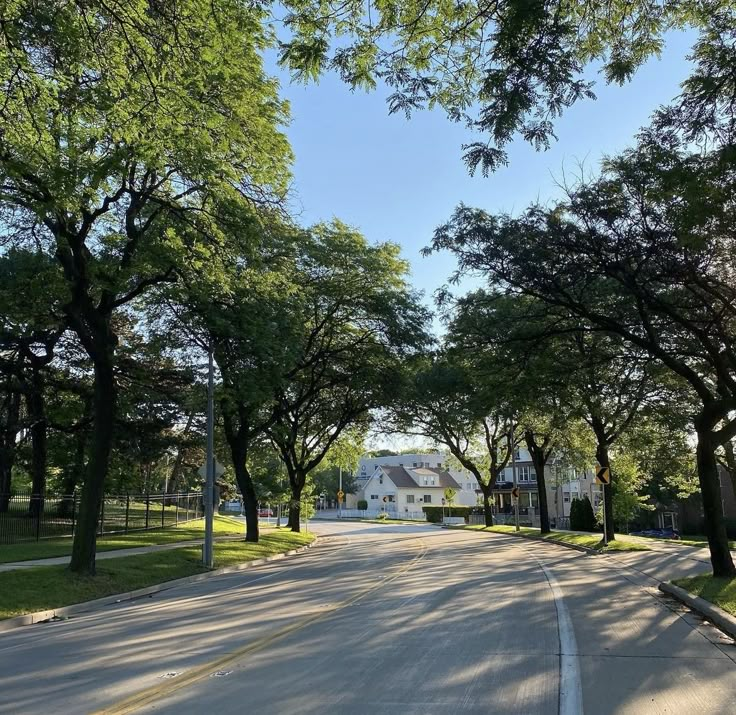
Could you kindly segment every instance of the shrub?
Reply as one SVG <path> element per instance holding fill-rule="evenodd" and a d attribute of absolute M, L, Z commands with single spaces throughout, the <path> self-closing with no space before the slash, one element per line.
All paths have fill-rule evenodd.
<path fill-rule="evenodd" d="M 428 521 L 432 523 L 442 523 L 443 513 L 449 516 L 450 512 L 453 517 L 459 516 L 464 517 L 466 521 L 469 514 L 471 514 L 474 508 L 469 506 L 454 506 L 450 508 L 447 506 L 423 506 L 422 510 L 425 514 Z"/>
<path fill-rule="evenodd" d="M 357 509 L 360 510 L 367 510 L 368 506 L 368 504 L 367 500 L 358 500 L 357 505 Z"/>
<path fill-rule="evenodd" d="M 377 518 L 380 520 L 384 521 L 389 519 L 389 514 L 386 512 L 381 512 L 378 516 Z"/>
<path fill-rule="evenodd" d="M 590 501 L 586 495 L 582 500 L 576 498 L 572 501 L 570 513 L 570 529 L 576 531 L 583 531 L 594 532 L 598 530 L 597 521 Z"/>

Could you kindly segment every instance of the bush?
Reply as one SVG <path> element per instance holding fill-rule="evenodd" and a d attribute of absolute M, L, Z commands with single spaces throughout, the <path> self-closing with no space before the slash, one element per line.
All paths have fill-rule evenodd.
<path fill-rule="evenodd" d="M 360 510 L 367 510 L 368 506 L 368 504 L 367 500 L 358 500 L 357 505 L 357 509 Z"/>
<path fill-rule="evenodd" d="M 423 506 L 422 510 L 425 514 L 428 521 L 432 523 L 441 523 L 443 516 L 443 510 L 445 515 L 450 515 L 454 517 L 460 516 L 465 518 L 466 522 L 468 515 L 472 513 L 474 507 L 466 506 L 454 506 L 450 508 L 447 506 Z"/>
<path fill-rule="evenodd" d="M 594 532 L 598 530 L 597 522 L 589 499 L 586 495 L 582 500 L 576 498 L 572 501 L 570 513 L 570 529 L 576 531 L 581 531 Z"/>
<path fill-rule="evenodd" d="M 385 521 L 389 519 L 389 514 L 386 512 L 381 512 L 378 516 L 377 518 L 380 520 Z"/>

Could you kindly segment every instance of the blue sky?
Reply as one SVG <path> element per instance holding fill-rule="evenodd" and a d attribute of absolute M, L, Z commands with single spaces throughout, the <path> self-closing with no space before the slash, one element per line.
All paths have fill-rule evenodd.
<path fill-rule="evenodd" d="M 675 98 L 688 69 L 686 58 L 694 36 L 682 33 L 671 35 L 661 59 L 654 59 L 638 72 L 633 81 L 624 87 L 608 86 L 599 78 L 595 89 L 598 100 L 578 103 L 555 124 L 559 139 L 548 152 L 537 152 L 521 140 L 510 146 L 510 165 L 485 178 L 479 174 L 471 178 L 462 160 L 461 145 L 474 137 L 461 125 L 450 122 L 441 111 L 415 113 L 409 121 L 402 115 L 388 115 L 384 91 L 352 92 L 336 77 L 326 76 L 316 85 L 290 84 L 288 76 L 281 72 L 282 93 L 291 103 L 292 123 L 286 130 L 296 156 L 292 205 L 300 223 L 307 224 L 336 217 L 361 230 L 371 241 L 391 240 L 400 244 L 412 268 L 412 282 L 431 301 L 432 292 L 446 281 L 455 264 L 447 254 L 423 258 L 419 251 L 429 243 L 434 227 L 447 220 L 459 202 L 496 211 L 520 212 L 532 200 L 547 200 L 556 194 L 555 181 L 584 161 L 587 168 L 594 169 L 602 156 L 625 148 L 656 107 Z"/>

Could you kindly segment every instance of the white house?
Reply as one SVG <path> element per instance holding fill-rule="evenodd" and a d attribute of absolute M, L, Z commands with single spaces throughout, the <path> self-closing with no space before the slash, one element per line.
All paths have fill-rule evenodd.
<path fill-rule="evenodd" d="M 367 502 L 369 511 L 386 511 L 395 516 L 406 514 L 420 514 L 424 505 L 441 506 L 445 490 L 450 487 L 459 493 L 462 487 L 447 471 L 437 468 L 381 465 L 377 467 L 361 489 L 362 498 Z"/>

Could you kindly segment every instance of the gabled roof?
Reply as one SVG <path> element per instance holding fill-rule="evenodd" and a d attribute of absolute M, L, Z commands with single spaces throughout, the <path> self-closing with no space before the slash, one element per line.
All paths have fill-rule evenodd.
<path fill-rule="evenodd" d="M 448 472 L 437 468 L 412 468 L 392 466 L 380 466 L 380 468 L 391 480 L 397 488 L 415 488 L 419 487 L 426 488 L 450 488 L 458 490 L 462 488 Z M 439 477 L 437 485 L 426 485 L 422 484 L 422 478 L 431 475 Z"/>

